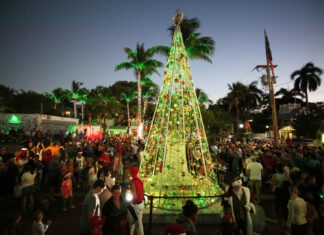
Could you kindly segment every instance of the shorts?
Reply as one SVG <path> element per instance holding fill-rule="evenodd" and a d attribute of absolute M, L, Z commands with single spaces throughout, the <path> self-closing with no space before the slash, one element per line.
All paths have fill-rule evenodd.
<path fill-rule="evenodd" d="M 29 185 L 31 186 L 24 187 L 22 190 L 22 194 L 23 198 L 25 196 L 33 195 L 35 192 L 35 190 L 34 185 Z"/>
<path fill-rule="evenodd" d="M 261 188 L 262 184 L 262 181 L 260 180 L 249 180 L 249 186 L 252 187 L 257 187 Z"/>

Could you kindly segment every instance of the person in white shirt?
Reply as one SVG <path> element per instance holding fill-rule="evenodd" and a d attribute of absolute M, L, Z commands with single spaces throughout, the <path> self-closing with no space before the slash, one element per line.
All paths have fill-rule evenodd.
<path fill-rule="evenodd" d="M 21 177 L 22 197 L 22 210 L 24 214 L 26 213 L 27 201 L 29 201 L 29 203 L 28 205 L 32 211 L 34 208 L 34 203 L 35 185 L 34 187 L 35 181 L 36 175 L 37 175 L 35 167 L 30 163 L 29 163 L 25 165 L 25 170 Z"/>
<path fill-rule="evenodd" d="M 49 226 L 52 222 L 51 220 L 48 220 L 46 224 L 43 223 L 44 214 L 43 213 L 41 210 L 37 210 L 35 213 L 34 218 L 34 220 L 32 224 L 32 235 L 45 235 L 45 232 L 48 230 Z"/>
<path fill-rule="evenodd" d="M 91 188 L 92 188 L 92 187 L 94 183 L 97 179 L 97 174 L 98 170 L 97 163 L 92 157 L 89 157 L 88 160 L 88 187 Z"/>
<path fill-rule="evenodd" d="M 82 188 L 80 189 L 85 190 L 86 186 L 84 185 L 86 180 L 84 174 L 84 170 L 86 165 L 86 161 L 84 155 L 83 157 L 83 153 L 80 149 L 80 151 L 78 151 L 77 155 L 75 158 L 75 170 L 74 172 L 76 180 L 77 188 Z"/>
<path fill-rule="evenodd" d="M 307 213 L 307 204 L 304 199 L 303 199 L 298 196 L 299 192 L 298 188 L 294 186 L 291 190 L 290 199 L 287 206 L 288 207 L 288 211 L 287 226 L 290 233 L 292 235 L 307 234 L 307 221 L 306 217 Z"/>
<path fill-rule="evenodd" d="M 102 193 L 105 187 L 105 183 L 104 181 L 99 179 L 95 181 L 92 187 L 86 195 L 83 202 L 82 207 L 80 222 L 80 229 L 81 235 L 87 235 L 92 234 L 93 227 L 92 220 L 95 215 L 101 216 L 100 203 L 100 201 L 98 195 Z"/>
<path fill-rule="evenodd" d="M 256 193 L 256 197 L 257 201 L 260 201 L 260 195 L 262 183 L 262 174 L 263 168 L 262 164 L 261 164 L 256 161 L 256 157 L 257 156 L 253 155 L 250 158 L 251 160 L 250 164 L 249 162 L 246 168 L 246 172 L 249 178 L 249 185 L 251 189 L 251 191 L 255 191 Z"/>
<path fill-rule="evenodd" d="M 103 170 L 103 179 L 102 179 L 105 183 L 105 187 L 103 191 L 103 192 L 98 195 L 100 202 L 100 209 L 102 210 L 103 207 L 106 202 L 111 198 L 112 194 L 112 188 L 115 184 L 115 178 L 112 177 L 110 172 L 108 168 L 104 167 Z"/>

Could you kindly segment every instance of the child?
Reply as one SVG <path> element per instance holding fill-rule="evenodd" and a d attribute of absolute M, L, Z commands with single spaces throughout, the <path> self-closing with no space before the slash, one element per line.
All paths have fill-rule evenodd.
<path fill-rule="evenodd" d="M 224 216 L 222 218 L 222 229 L 223 235 L 232 235 L 234 234 L 235 226 L 235 222 L 234 224 L 231 208 L 229 205 L 225 204 L 224 207 Z"/>
<path fill-rule="evenodd" d="M 71 209 L 73 209 L 76 207 L 72 205 L 73 193 L 72 185 L 71 174 L 70 172 L 69 172 L 65 174 L 63 180 L 61 184 L 61 194 L 63 201 L 63 211 L 67 211 L 66 206 L 69 201 L 70 204 Z"/>
<path fill-rule="evenodd" d="M 40 210 L 38 210 L 35 212 L 34 219 L 32 226 L 32 234 L 35 235 L 45 235 L 45 233 L 48 229 L 48 228 L 52 221 L 48 220 L 47 224 L 44 225 L 42 221 L 44 216 L 43 212 Z"/>

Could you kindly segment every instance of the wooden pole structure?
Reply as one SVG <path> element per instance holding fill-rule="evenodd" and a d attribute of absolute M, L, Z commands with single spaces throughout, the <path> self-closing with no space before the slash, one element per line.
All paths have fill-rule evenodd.
<path fill-rule="evenodd" d="M 276 105 L 274 91 L 274 77 L 270 75 L 270 66 L 268 65 L 258 65 L 255 67 L 257 70 L 262 69 L 266 69 L 266 72 L 267 84 L 269 88 L 269 95 L 270 105 L 272 112 L 272 121 L 273 139 L 273 143 L 274 147 L 278 147 L 279 141 L 278 135 L 279 137 L 277 120 Z M 273 65 L 274 68 L 278 66 L 277 65 Z"/>
<path fill-rule="evenodd" d="M 270 44 L 265 30 L 264 32 L 265 41 L 266 59 L 267 65 L 257 65 L 256 67 L 257 71 L 260 68 L 266 69 L 266 73 L 267 83 L 269 88 L 269 92 L 270 104 L 272 111 L 272 119 L 273 139 L 273 143 L 274 147 L 278 147 L 278 134 L 279 136 L 277 118 L 276 109 L 276 105 L 274 91 L 274 85 L 275 79 L 274 68 L 278 66 L 277 65 L 273 65 L 272 61 L 272 57 L 270 48 Z M 272 76 L 270 73 L 270 68 L 272 72 Z"/>
<path fill-rule="evenodd" d="M 273 133 L 274 143 L 274 147 L 278 147 L 278 126 L 277 122 L 276 105 L 274 93 L 274 85 L 273 87 L 274 81 L 274 77 L 270 77 L 269 65 L 268 64 L 266 69 L 267 73 L 267 76 L 269 88 L 270 104 L 271 102 L 272 115 Z"/>

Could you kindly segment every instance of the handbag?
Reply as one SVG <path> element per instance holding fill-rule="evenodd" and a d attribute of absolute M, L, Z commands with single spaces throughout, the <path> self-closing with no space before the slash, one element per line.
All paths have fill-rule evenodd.
<path fill-rule="evenodd" d="M 127 208 L 127 222 L 129 225 L 133 225 L 137 222 L 138 218 L 134 209 L 130 204 Z"/>
<path fill-rule="evenodd" d="M 100 212 L 99 205 L 97 205 L 93 212 L 93 214 L 89 222 L 91 230 L 91 235 L 103 234 L 99 232 L 102 232 L 102 226 L 105 221 L 105 217 L 100 215 Z"/>

